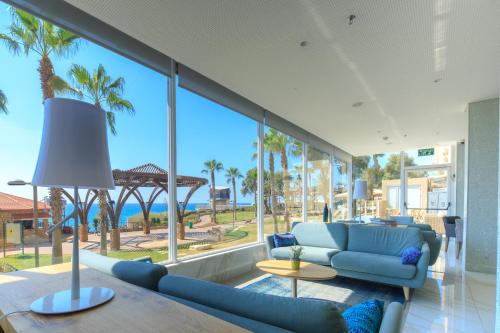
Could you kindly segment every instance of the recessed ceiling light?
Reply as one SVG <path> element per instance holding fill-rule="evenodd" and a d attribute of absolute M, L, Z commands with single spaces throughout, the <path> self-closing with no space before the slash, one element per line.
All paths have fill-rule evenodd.
<path fill-rule="evenodd" d="M 354 108 L 358 107 L 361 107 L 363 104 L 363 102 L 359 101 L 354 103 L 353 102 L 352 107 L 356 107 Z"/>
<path fill-rule="evenodd" d="M 389 137 L 387 136 L 385 136 L 381 138 L 385 141 L 389 139 Z"/>
<path fill-rule="evenodd" d="M 353 14 L 351 14 L 348 19 L 349 19 L 349 25 L 352 25 L 353 24 L 355 19 L 356 19 L 356 16 Z"/>
<path fill-rule="evenodd" d="M 406 134 L 402 135 L 406 138 L 408 135 Z"/>
<path fill-rule="evenodd" d="M 308 42 L 306 41 L 301 41 L 299 45 L 302 47 L 304 47 L 308 45 Z"/>
<path fill-rule="evenodd" d="M 435 83 L 439 83 L 442 79 L 443 78 L 438 78 L 432 81 Z"/>

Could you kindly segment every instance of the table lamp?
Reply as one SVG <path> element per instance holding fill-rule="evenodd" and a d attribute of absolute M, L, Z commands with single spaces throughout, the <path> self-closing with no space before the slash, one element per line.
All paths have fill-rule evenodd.
<path fill-rule="evenodd" d="M 354 188 L 353 199 L 358 200 L 364 200 L 368 199 L 367 185 L 367 181 L 358 179 L 355 182 Z M 359 209 L 359 223 L 361 223 L 362 222 L 361 217 L 361 206 Z"/>
<path fill-rule="evenodd" d="M 110 163 L 107 138 L 106 121 L 105 113 L 93 105 L 77 100 L 62 98 L 49 98 L 44 103 L 44 120 L 41 144 L 36 168 L 32 182 L 33 186 L 70 188 L 74 189 L 75 211 L 65 219 L 57 224 L 52 226 L 51 230 L 60 226 L 70 218 L 74 219 L 72 256 L 71 289 L 58 292 L 42 297 L 31 304 L 31 311 L 42 314 L 57 314 L 77 312 L 97 306 L 110 300 L 114 297 L 114 293 L 111 289 L 102 287 L 80 288 L 78 214 L 79 188 L 94 189 L 114 189 L 114 183 Z"/>

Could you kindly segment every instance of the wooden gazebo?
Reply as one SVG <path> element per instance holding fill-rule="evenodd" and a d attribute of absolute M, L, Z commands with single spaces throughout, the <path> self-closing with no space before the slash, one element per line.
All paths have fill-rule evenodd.
<path fill-rule="evenodd" d="M 117 199 L 114 203 L 106 190 L 108 213 L 111 220 L 112 229 L 112 250 L 118 250 L 120 245 L 119 237 L 119 220 L 124 206 L 130 196 L 134 196 L 137 200 L 141 208 L 144 219 L 144 234 L 150 233 L 150 224 L 149 215 L 154 202 L 162 192 L 168 192 L 168 176 L 167 171 L 152 163 L 148 163 L 131 169 L 123 170 L 117 169 L 113 170 L 113 176 L 116 187 L 122 187 Z M 181 208 L 177 202 L 176 206 L 179 226 L 179 238 L 184 239 L 184 234 L 183 220 L 187 205 L 192 195 L 201 187 L 207 184 L 208 180 L 203 178 L 188 176 L 177 176 L 177 187 L 190 187 Z M 80 215 L 82 223 L 88 223 L 88 214 L 93 202 L 96 200 L 98 193 L 96 190 L 88 190 L 84 200 L 79 206 Z M 147 199 L 140 193 L 139 189 L 145 187 L 154 188 Z M 63 192 L 73 204 L 75 202 L 69 193 Z"/>

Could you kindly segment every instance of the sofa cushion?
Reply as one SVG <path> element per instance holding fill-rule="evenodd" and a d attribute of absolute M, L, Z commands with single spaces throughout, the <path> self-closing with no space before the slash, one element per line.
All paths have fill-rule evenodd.
<path fill-rule="evenodd" d="M 310 246 L 328 248 L 332 249 L 345 250 L 347 245 L 347 228 L 345 224 L 341 223 L 298 223 L 293 227 L 292 232 L 295 236 L 299 245 L 306 246 Z"/>
<path fill-rule="evenodd" d="M 406 249 L 405 249 L 402 256 L 402 263 L 405 265 L 416 265 L 418 262 L 421 256 L 421 250 L 415 247 L 411 247 Z"/>
<path fill-rule="evenodd" d="M 112 273 L 114 277 L 132 284 L 146 288 L 151 290 L 158 291 L 158 283 L 160 279 L 168 273 L 166 266 L 136 261 L 122 261 L 115 264 L 112 268 Z"/>
<path fill-rule="evenodd" d="M 190 307 L 235 325 L 243 328 L 252 332 L 286 333 L 293 332 L 281 328 L 257 321 L 240 316 L 213 308 L 184 299 L 168 295 L 160 294 L 167 298 Z"/>
<path fill-rule="evenodd" d="M 347 309 L 343 314 L 349 333 L 378 333 L 383 317 L 384 302 L 376 299 L 372 299 L 361 303 L 357 304 Z"/>
<path fill-rule="evenodd" d="M 292 246 L 297 244 L 297 241 L 294 235 L 290 233 L 287 233 L 283 234 L 273 234 L 273 236 L 274 246 L 278 248 L 279 247 L 285 247 Z"/>
<path fill-rule="evenodd" d="M 405 249 L 413 246 L 419 248 L 422 246 L 422 237 L 419 229 L 415 228 L 386 227 L 376 226 L 378 227 L 363 225 L 351 225 L 349 228 L 348 251 L 362 252 L 378 254 L 401 257 L 403 252 Z"/>
<path fill-rule="evenodd" d="M 299 259 L 306 261 L 316 263 L 322 265 L 330 265 L 331 257 L 337 253 L 342 252 L 336 249 L 317 247 L 307 246 L 303 246 L 303 251 Z M 276 259 L 290 259 L 291 255 L 291 247 L 282 247 L 278 248 L 272 248 L 271 253 L 272 257 Z"/>
<path fill-rule="evenodd" d="M 414 277 L 416 273 L 416 266 L 412 265 L 403 265 L 400 257 L 359 252 L 343 251 L 332 257 L 331 263 L 333 268 L 377 275 L 399 278 L 406 279 L 410 279 Z"/>
<path fill-rule="evenodd" d="M 256 293 L 210 282 L 182 276 L 166 275 L 159 281 L 159 291 L 165 294 L 184 299 L 209 307 L 281 328 L 300 333 L 305 332 L 329 333 L 346 332 L 345 322 L 337 307 L 333 303 L 323 300 L 299 299 L 291 299 L 287 297 Z"/>

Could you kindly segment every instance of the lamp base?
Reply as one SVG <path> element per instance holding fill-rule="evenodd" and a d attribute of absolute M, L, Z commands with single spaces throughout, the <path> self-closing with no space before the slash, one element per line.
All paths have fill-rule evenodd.
<path fill-rule="evenodd" d="M 65 314 L 77 312 L 89 309 L 105 303 L 111 300 L 115 294 L 112 289 L 99 287 L 93 287 L 91 288 L 80 288 L 80 298 L 76 299 L 71 299 L 71 290 L 66 290 L 42 297 L 38 299 L 31 304 L 31 311 L 40 314 L 48 315 Z"/>

